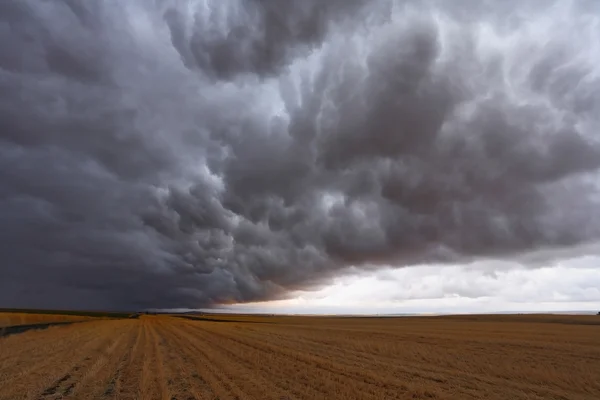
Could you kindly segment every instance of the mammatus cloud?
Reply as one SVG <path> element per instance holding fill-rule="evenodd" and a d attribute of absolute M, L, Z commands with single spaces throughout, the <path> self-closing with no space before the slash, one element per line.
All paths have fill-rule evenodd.
<path fill-rule="evenodd" d="M 541 248 L 555 249 L 595 242 L 600 236 L 598 184 L 600 108 L 599 19 L 594 2 L 455 2 L 271 0 L 235 1 L 59 1 L 11 0 L 0 3 L 0 300 L 3 305 L 73 307 L 197 307 L 220 302 L 241 302 L 276 298 L 289 290 L 310 287 L 348 266 L 456 261 L 478 257 L 508 258 Z"/>

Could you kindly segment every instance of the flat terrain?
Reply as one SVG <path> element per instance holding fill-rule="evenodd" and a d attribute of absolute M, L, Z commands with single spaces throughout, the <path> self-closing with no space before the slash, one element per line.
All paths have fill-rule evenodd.
<path fill-rule="evenodd" d="M 70 315 L 35 314 L 25 313 L 4 313 L 0 312 L 0 329 L 4 327 L 22 325 L 41 324 L 45 323 L 64 322 L 71 322 L 88 320 L 94 317 Z"/>
<path fill-rule="evenodd" d="M 108 318 L 120 318 L 127 317 L 132 314 L 126 313 L 92 312 L 88 311 L 71 311 L 49 310 L 24 310 L 0 309 L 0 337 L 2 332 L 1 329 L 6 327 L 27 325 L 75 322 L 95 319 Z"/>
<path fill-rule="evenodd" d="M 494 316 L 371 318 L 204 316 L 205 320 L 170 316 L 143 316 L 138 319 L 95 320 L 12 335 L 0 339 L 0 399 L 159 399 L 163 400 L 220 399 L 557 399 L 565 400 L 600 399 L 600 316 Z"/>

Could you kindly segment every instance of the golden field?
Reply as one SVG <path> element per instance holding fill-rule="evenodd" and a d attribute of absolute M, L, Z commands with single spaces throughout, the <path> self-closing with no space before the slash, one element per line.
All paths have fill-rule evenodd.
<path fill-rule="evenodd" d="M 62 322 L 73 322 L 77 321 L 88 320 L 92 317 L 73 315 L 49 314 L 16 313 L 8 312 L 6 313 L 0 312 L 0 329 L 4 327 L 20 325 L 28 325 L 49 323 Z"/>
<path fill-rule="evenodd" d="M 600 316 L 566 316 L 546 315 L 419 317 L 382 318 L 231 316 L 181 317 L 144 315 L 137 319 L 114 319 L 98 320 L 11 335 L 0 339 L 0 399 L 159 399 L 163 400 L 220 399 L 509 399 L 600 399 Z"/>

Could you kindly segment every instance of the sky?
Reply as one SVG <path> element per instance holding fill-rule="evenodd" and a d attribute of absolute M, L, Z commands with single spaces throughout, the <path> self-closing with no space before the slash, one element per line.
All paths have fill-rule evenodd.
<path fill-rule="evenodd" d="M 418 314 L 505 313 L 559 313 L 563 312 L 596 313 L 600 311 L 600 277 L 597 266 L 600 259 L 596 257 L 582 257 L 564 262 L 550 263 L 546 266 L 534 269 L 524 269 L 521 265 L 504 262 L 491 263 L 487 261 L 468 265 L 424 265 L 407 268 L 384 268 L 375 273 L 358 273 L 350 271 L 342 276 L 335 278 L 334 282 L 314 291 L 300 291 L 290 294 L 290 299 L 219 307 L 218 312 L 305 314 L 348 314 L 353 315 Z"/>
<path fill-rule="evenodd" d="M 600 82 L 600 5 L 595 1 L 347 0 L 126 0 L 78 1 L 6 0 L 0 6 L 0 307 L 118 309 L 178 309 L 279 310 L 283 312 L 460 312 L 590 310 L 600 307 Z"/>

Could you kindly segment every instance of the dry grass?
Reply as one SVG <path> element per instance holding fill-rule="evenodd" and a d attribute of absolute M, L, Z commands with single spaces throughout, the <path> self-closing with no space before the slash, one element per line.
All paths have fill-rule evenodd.
<path fill-rule="evenodd" d="M 263 317 L 237 316 L 210 316 L 210 320 L 196 320 L 165 316 L 144 316 L 139 319 L 95 321 L 28 332 L 0 339 L 0 399 L 159 399 L 163 400 L 214 399 L 425 399 L 600 399 L 600 316 L 489 316 L 394 318 Z"/>
<path fill-rule="evenodd" d="M 73 315 L 47 314 L 17 313 L 12 312 L 10 313 L 6 313 L 0 312 L 0 328 L 11 326 L 39 324 L 61 322 L 71 322 L 91 319 L 92 317 Z"/>

